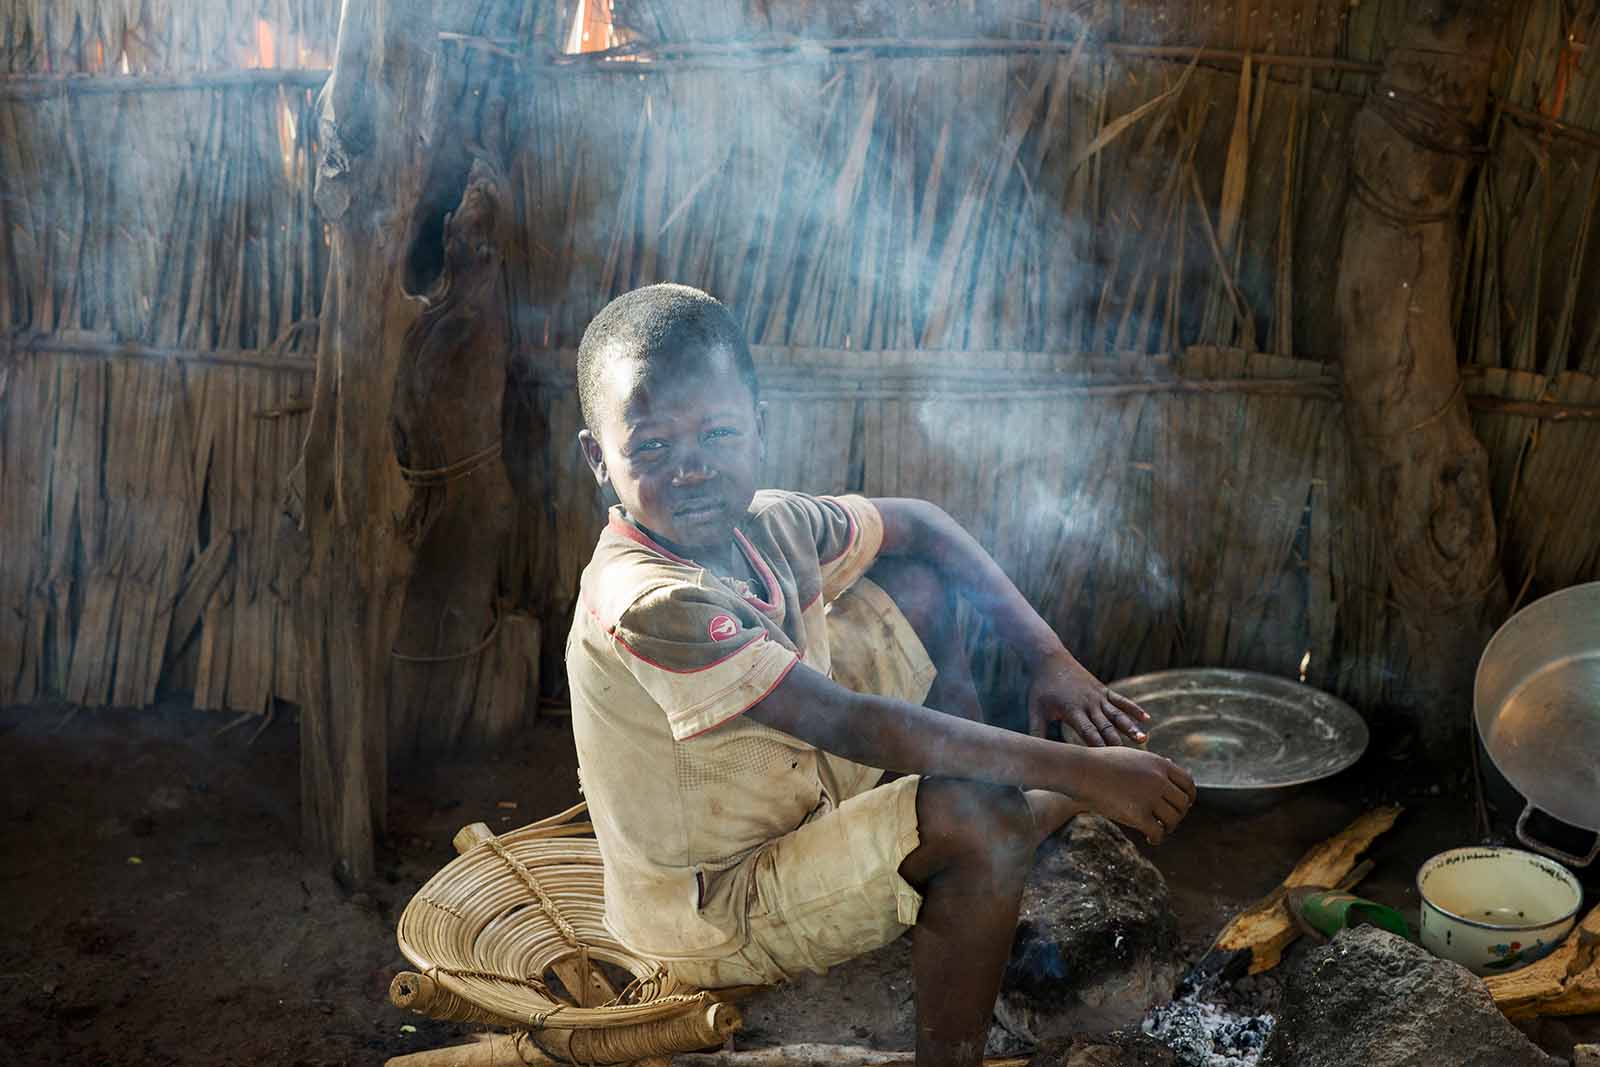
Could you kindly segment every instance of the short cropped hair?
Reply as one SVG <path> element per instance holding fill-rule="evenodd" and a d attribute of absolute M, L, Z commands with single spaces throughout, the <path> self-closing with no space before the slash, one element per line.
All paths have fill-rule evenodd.
<path fill-rule="evenodd" d="M 596 434 L 605 368 L 610 359 L 627 358 L 649 361 L 695 358 L 717 346 L 726 347 L 732 354 L 736 368 L 754 398 L 760 399 L 754 361 L 741 329 L 725 306 L 705 292 L 685 285 L 665 283 L 638 288 L 614 299 L 597 314 L 584 332 L 577 358 L 577 385 L 584 422 Z"/>

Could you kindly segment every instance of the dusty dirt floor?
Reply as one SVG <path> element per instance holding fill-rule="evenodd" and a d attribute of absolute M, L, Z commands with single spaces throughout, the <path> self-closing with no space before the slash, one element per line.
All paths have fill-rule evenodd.
<path fill-rule="evenodd" d="M 292 709 L 283 711 L 256 737 L 254 721 L 219 733 L 229 719 L 171 703 L 146 711 L 80 711 L 38 706 L 0 710 L 0 781 L 7 818 L 0 836 L 0 1046 L 13 1064 L 334 1065 L 379 1064 L 388 1056 L 465 1040 L 472 1029 L 405 1015 L 386 1002 L 388 980 L 404 965 L 393 940 L 394 921 L 413 891 L 452 855 L 449 838 L 463 824 L 480 820 L 506 829 L 556 811 L 578 798 L 570 731 L 562 718 L 542 720 L 521 746 L 497 755 L 446 762 L 396 778 L 376 883 L 347 887 L 297 853 L 297 736 Z M 1303 851 L 1371 804 L 1394 800 L 1408 806 L 1402 822 L 1373 850 L 1379 866 L 1361 892 L 1415 914 L 1414 870 L 1431 853 L 1475 840 L 1473 800 L 1464 775 L 1440 782 L 1406 781 L 1405 764 L 1375 752 L 1357 771 L 1258 815 L 1241 816 L 1198 807 L 1173 841 L 1149 853 L 1169 880 L 1187 951 L 1196 958 L 1232 913 L 1272 888 Z M 1568 1055 L 1575 1040 L 1600 1040 L 1600 1017 L 1536 1025 L 1531 1034 L 1552 1052 Z M 1247 982 L 1240 995 L 1271 1001 L 1271 982 Z"/>

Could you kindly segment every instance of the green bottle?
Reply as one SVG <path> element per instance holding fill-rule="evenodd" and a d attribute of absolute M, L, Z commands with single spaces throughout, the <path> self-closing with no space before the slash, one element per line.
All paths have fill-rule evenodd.
<path fill-rule="evenodd" d="M 1417 940 L 1405 919 L 1394 909 L 1340 890 L 1329 890 L 1312 887 L 1298 887 L 1289 891 L 1287 902 L 1290 912 L 1301 926 L 1325 938 L 1331 938 L 1341 929 L 1364 924 L 1374 925 L 1411 941 Z"/>

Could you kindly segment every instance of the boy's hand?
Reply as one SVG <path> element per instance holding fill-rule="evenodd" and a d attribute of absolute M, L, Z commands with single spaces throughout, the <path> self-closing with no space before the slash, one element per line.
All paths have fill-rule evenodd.
<path fill-rule="evenodd" d="M 1097 752 L 1076 751 L 1079 755 L 1076 786 L 1071 795 L 1085 802 L 1095 811 L 1117 822 L 1140 831 L 1152 845 L 1160 844 L 1164 837 L 1175 829 L 1190 809 L 1196 795 L 1193 780 L 1187 772 L 1167 758 L 1137 749 L 1110 747 Z"/>
<path fill-rule="evenodd" d="M 1049 721 L 1059 721 L 1071 729 L 1088 747 L 1143 745 L 1148 738 L 1140 726 L 1151 717 L 1132 701 L 1112 692 L 1063 649 L 1034 663 L 1028 697 L 1029 731 L 1035 737 L 1045 737 Z"/>

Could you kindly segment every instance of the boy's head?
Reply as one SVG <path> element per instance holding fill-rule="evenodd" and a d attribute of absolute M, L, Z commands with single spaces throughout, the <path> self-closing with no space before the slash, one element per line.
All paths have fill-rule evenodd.
<path fill-rule="evenodd" d="M 579 434 L 580 446 L 600 485 L 611 487 L 630 517 L 689 556 L 729 551 L 734 526 L 747 512 L 764 449 L 764 411 L 748 346 L 727 308 L 704 292 L 682 285 L 660 284 L 629 292 L 608 304 L 589 325 L 580 344 L 577 373 L 579 396 L 586 426 Z"/>

